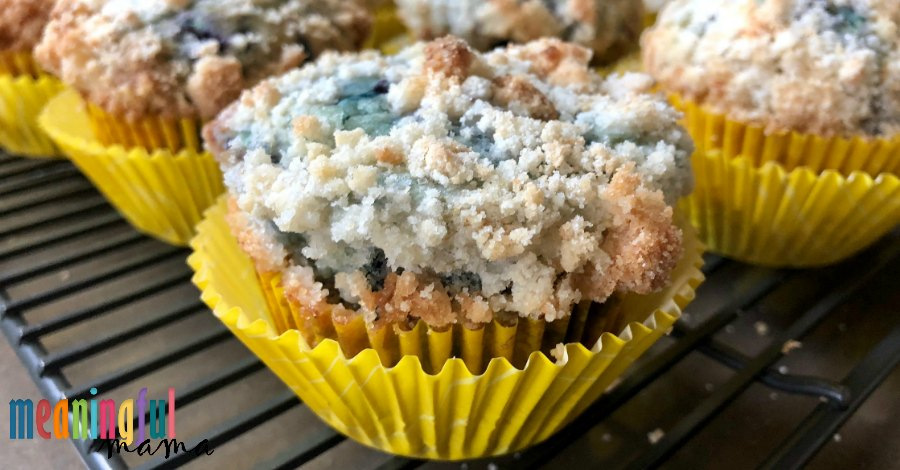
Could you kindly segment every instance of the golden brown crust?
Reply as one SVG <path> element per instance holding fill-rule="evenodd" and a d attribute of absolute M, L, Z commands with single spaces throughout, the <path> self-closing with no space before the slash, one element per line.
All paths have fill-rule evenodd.
<path fill-rule="evenodd" d="M 494 79 L 495 88 L 493 98 L 493 103 L 522 115 L 527 115 L 539 120 L 554 120 L 559 117 L 559 113 L 551 101 L 526 78 L 519 76 L 505 75 Z"/>
<path fill-rule="evenodd" d="M 466 43 L 458 38 L 449 36 L 428 43 L 425 48 L 425 69 L 432 73 L 441 74 L 462 80 L 467 77 L 474 58 Z"/>
<path fill-rule="evenodd" d="M 604 249 L 610 253 L 616 253 L 609 277 L 618 278 L 617 290 L 623 292 L 650 293 L 661 288 L 669 281 L 668 277 L 682 255 L 682 231 L 673 223 L 673 209 L 667 206 L 661 192 L 647 190 L 633 169 L 628 167 L 616 173 L 606 190 L 606 199 L 618 202 L 613 207 L 613 217 L 622 220 L 616 223 L 604 241 Z"/>
<path fill-rule="evenodd" d="M 48 21 L 55 0 L 0 0 L 0 51 L 30 52 L 40 40 L 44 28 Z"/>
<path fill-rule="evenodd" d="M 591 81 L 591 72 L 586 66 L 591 61 L 591 52 L 587 49 L 577 45 L 564 42 L 557 39 L 547 39 L 526 44 L 520 48 L 523 59 L 529 61 L 532 65 L 532 72 L 551 83 L 555 85 L 563 86 L 584 85 Z"/>
<path fill-rule="evenodd" d="M 587 298 L 607 298 L 615 292 L 634 292 L 645 295 L 664 286 L 669 280 L 669 275 L 681 257 L 683 248 L 681 230 L 673 224 L 673 210 L 666 206 L 663 196 L 660 192 L 650 191 L 643 187 L 639 178 L 632 168 L 623 168 L 616 173 L 605 191 L 607 199 L 618 202 L 613 206 L 612 215 L 617 221 L 602 243 L 604 251 L 614 254 L 611 265 L 602 273 L 592 269 L 586 270 L 585 274 L 575 276 L 574 282 Z"/>

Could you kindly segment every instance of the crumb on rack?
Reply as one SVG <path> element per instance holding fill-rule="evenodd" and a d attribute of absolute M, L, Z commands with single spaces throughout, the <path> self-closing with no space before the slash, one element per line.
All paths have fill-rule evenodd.
<path fill-rule="evenodd" d="M 657 444 L 665 435 L 664 430 L 658 428 L 653 431 L 647 434 L 648 440 L 652 445 Z"/>
<path fill-rule="evenodd" d="M 784 343 L 781 352 L 786 355 L 795 350 L 802 348 L 802 342 L 794 340 L 789 340 Z"/>

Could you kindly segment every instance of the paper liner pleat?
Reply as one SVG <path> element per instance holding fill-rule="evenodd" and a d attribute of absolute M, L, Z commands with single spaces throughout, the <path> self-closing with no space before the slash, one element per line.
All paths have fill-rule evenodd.
<path fill-rule="evenodd" d="M 50 101 L 39 118 L 40 124 L 49 135 L 127 220 L 139 230 L 174 245 L 187 245 L 194 233 L 194 227 L 202 218 L 203 211 L 213 203 L 224 190 L 218 165 L 210 154 L 186 150 L 175 153 L 165 149 L 157 149 L 152 152 L 140 147 L 127 149 L 119 145 L 106 146 L 95 139 L 80 96 L 74 91 L 66 90 Z"/>
<path fill-rule="evenodd" d="M 106 146 L 113 146 L 117 145 L 127 148 L 141 147 L 147 150 L 166 149 L 172 152 L 187 150 L 197 153 L 203 152 L 203 146 L 200 134 L 202 127 L 202 123 L 199 119 L 191 118 L 176 119 L 157 116 L 150 116 L 134 121 L 110 114 L 96 105 L 86 102 L 84 108 L 95 137 L 100 144 Z"/>
<path fill-rule="evenodd" d="M 847 258 L 870 245 L 900 223 L 900 181 L 895 175 L 886 173 L 873 177 L 860 171 L 844 176 L 835 171 L 814 172 L 804 167 L 790 171 L 772 162 L 757 168 L 748 158 L 729 158 L 717 152 L 707 154 L 695 154 L 693 160 L 696 182 L 695 193 L 682 204 L 682 209 L 698 229 L 701 240 L 714 252 L 749 263 L 778 267 L 808 267 L 832 264 Z"/>
<path fill-rule="evenodd" d="M 53 142 L 38 125 L 38 116 L 48 101 L 63 89 L 63 85 L 57 80 L 46 75 L 36 78 L 31 75 L 11 75 L 0 73 L 0 147 L 12 154 L 23 156 L 53 158 L 62 156 L 59 150 Z"/>
<path fill-rule="evenodd" d="M 625 296 L 619 305 L 626 325 L 619 334 L 604 333 L 589 348 L 577 342 L 564 345 L 562 357 L 555 362 L 539 351 L 533 352 L 522 367 L 516 368 L 507 357 L 494 357 L 482 373 L 474 374 L 460 357 L 448 358 L 437 371 L 429 372 L 420 356 L 405 354 L 392 366 L 385 366 L 379 352 L 370 347 L 348 359 L 338 341 L 324 338 L 313 347 L 298 329 L 278 333 L 268 298 L 250 259 L 242 252 L 225 224 L 225 199 L 208 210 L 191 245 L 194 251 L 187 261 L 195 271 L 194 282 L 201 291 L 201 297 L 220 320 L 319 416 L 340 432 L 370 447 L 409 457 L 454 460 L 499 455 L 519 450 L 548 438 L 598 398 L 632 362 L 673 326 L 683 307 L 693 299 L 696 287 L 702 282 L 702 247 L 694 236 L 686 236 L 686 254 L 667 288 L 653 296 Z M 497 332 L 487 327 L 480 337 L 497 334 L 507 343 L 516 337 L 501 327 Z M 419 355 L 427 355 L 428 341 L 418 342 Z M 411 333 L 421 340 L 428 332 Z"/>
<path fill-rule="evenodd" d="M 761 166 L 768 162 L 778 163 L 789 171 L 801 167 L 806 167 L 815 172 L 834 170 L 844 175 L 859 171 L 875 175 L 882 173 L 900 173 L 900 134 L 882 138 L 864 138 L 824 137 L 794 132 L 766 133 L 762 127 L 745 124 L 712 112 L 698 104 L 673 94 L 670 98 L 675 106 L 686 114 L 683 123 L 695 141 L 698 153 L 720 152 L 726 158 L 747 158 L 754 166 Z"/>
<path fill-rule="evenodd" d="M 523 319 L 512 324 L 492 323 L 486 326 L 472 328 L 458 324 L 446 329 L 434 329 L 420 321 L 408 331 L 395 327 L 366 325 L 361 316 L 355 316 L 349 321 L 332 317 L 328 311 L 317 312 L 314 318 L 293 302 L 285 298 L 279 273 L 256 273 L 277 334 L 296 328 L 311 347 L 327 339 L 338 341 L 345 355 L 352 357 L 366 348 L 375 349 L 385 366 L 392 366 L 403 356 L 411 355 L 419 357 L 426 371 L 434 372 L 450 357 L 460 357 L 471 371 L 481 373 L 491 357 L 504 357 L 517 367 L 524 365 L 533 350 L 548 353 L 559 343 L 572 342 L 593 343 L 603 332 L 620 330 L 625 325 L 618 309 L 609 309 L 602 305 L 584 305 L 575 309 L 571 317 L 549 323 L 538 320 Z"/>

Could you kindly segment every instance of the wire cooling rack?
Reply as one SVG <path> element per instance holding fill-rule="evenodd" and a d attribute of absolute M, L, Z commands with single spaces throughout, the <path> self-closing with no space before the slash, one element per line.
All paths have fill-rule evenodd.
<path fill-rule="evenodd" d="M 705 270 L 708 279 L 670 337 L 661 341 L 628 372 L 620 383 L 559 434 L 543 444 L 514 455 L 462 464 L 425 462 L 389 456 L 351 442 L 322 423 L 200 304 L 185 261 L 188 251 L 168 246 L 136 233 L 67 161 L 22 159 L 0 154 L 0 326 L 47 400 L 88 398 L 91 386 L 118 402 L 145 387 L 162 398 L 169 386 L 177 389 L 178 437 L 190 444 L 206 438 L 215 451 L 212 457 L 181 453 L 166 460 L 160 456 L 106 455 L 93 441 L 73 441 L 86 466 L 93 469 L 198 467 L 414 469 L 419 468 L 649 468 L 716 468 L 726 463 L 735 468 L 799 468 L 808 463 L 821 468 L 859 467 L 882 468 L 900 462 L 900 399 L 900 268 L 900 235 L 896 230 L 874 247 L 838 267 L 803 271 L 761 269 L 707 255 Z"/>

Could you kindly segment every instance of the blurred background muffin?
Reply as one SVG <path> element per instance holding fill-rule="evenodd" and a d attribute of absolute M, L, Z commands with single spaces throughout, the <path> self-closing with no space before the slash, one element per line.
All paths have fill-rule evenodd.
<path fill-rule="evenodd" d="M 644 68 L 685 114 L 684 120 L 698 148 L 693 162 L 699 184 L 688 205 L 694 222 L 711 250 L 746 261 L 775 266 L 815 266 L 837 262 L 864 248 L 900 223 L 900 198 L 896 177 L 900 164 L 900 0 L 673 0 L 664 8 L 655 25 L 641 38 Z"/>
<path fill-rule="evenodd" d="M 636 48 L 644 20 L 642 2 L 633 0 L 440 0 L 397 0 L 398 12 L 412 33 L 422 39 L 432 39 L 450 34 L 463 38 L 473 47 L 480 50 L 486 50 L 509 43 L 520 43 L 544 37 L 555 37 L 582 45 L 593 51 L 594 63 L 607 63 L 626 54 Z"/>
<path fill-rule="evenodd" d="M 347 50 L 359 48 L 368 36 L 372 15 L 353 0 L 147 0 L 70 0 L 57 5 L 36 54 L 40 62 L 74 89 L 50 103 L 42 114 L 41 123 L 78 166 L 137 229 L 178 246 L 188 243 L 205 209 L 223 192 L 221 172 L 210 155 L 202 150 L 201 125 L 260 79 L 287 71 L 330 49 Z"/>
<path fill-rule="evenodd" d="M 737 121 L 763 127 L 769 134 L 788 131 L 825 136 L 891 137 L 900 131 L 900 0 L 789 0 L 760 2 L 755 0 L 674 0 L 664 11 L 656 25 L 645 34 L 643 41 L 644 65 L 665 90 Z"/>
<path fill-rule="evenodd" d="M 45 74 L 33 59 L 32 50 L 39 41 L 54 4 L 54 0 L 0 0 L 0 148 L 17 155 L 40 157 L 58 156 L 58 150 L 38 126 L 37 117 L 44 104 L 62 88 L 61 84 Z"/>
<path fill-rule="evenodd" d="M 108 144 L 153 146 L 155 136 L 146 134 L 146 120 L 156 125 L 169 147 L 196 146 L 199 123 L 212 118 L 244 90 L 263 78 L 289 70 L 329 49 L 348 50 L 358 49 L 369 34 L 370 15 L 352 0 L 248 0 L 144 1 L 110 0 L 106 1 L 72 0 L 58 5 L 36 54 L 41 63 L 82 94 L 90 106 L 99 138 Z M 166 136 L 171 132 L 187 134 L 179 138 Z"/>
<path fill-rule="evenodd" d="M 40 71 L 35 65 L 26 59 L 40 40 L 55 0 L 0 0 L 0 72 L 15 75 L 39 75 Z M 14 58 L 21 54 L 21 59 Z"/>

